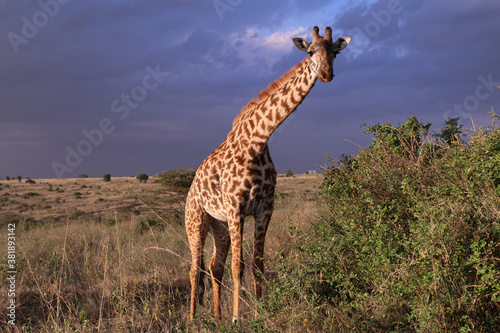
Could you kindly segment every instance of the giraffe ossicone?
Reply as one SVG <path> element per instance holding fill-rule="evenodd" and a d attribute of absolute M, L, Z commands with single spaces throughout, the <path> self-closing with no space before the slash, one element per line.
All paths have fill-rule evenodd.
<path fill-rule="evenodd" d="M 263 258 L 265 237 L 273 210 L 276 173 L 267 145 L 270 136 L 276 129 L 298 106 L 308 94 L 318 78 L 325 83 L 333 79 L 333 62 L 337 54 L 349 44 L 351 37 L 342 37 L 333 42 L 331 28 L 327 26 L 324 37 L 320 37 L 318 27 L 313 28 L 313 41 L 309 43 L 304 38 L 293 38 L 293 42 L 298 49 L 310 55 L 281 77 L 272 83 L 244 107 L 233 122 L 233 126 L 225 141 L 205 159 L 198 169 L 186 199 L 185 221 L 192 260 L 190 272 L 191 293 L 190 302 L 190 319 L 194 319 L 197 297 L 201 301 L 204 272 L 203 253 L 207 233 L 211 228 L 214 239 L 214 248 L 209 268 L 213 288 L 214 316 L 219 320 L 221 316 L 220 296 L 224 267 L 230 246 L 232 250 L 231 268 L 233 280 L 233 320 L 239 321 L 239 311 L 240 289 L 244 266 L 242 254 L 242 241 L 245 216 L 255 216 L 253 260 L 254 290 L 258 300 L 262 295 L 262 279 L 264 272 Z"/>

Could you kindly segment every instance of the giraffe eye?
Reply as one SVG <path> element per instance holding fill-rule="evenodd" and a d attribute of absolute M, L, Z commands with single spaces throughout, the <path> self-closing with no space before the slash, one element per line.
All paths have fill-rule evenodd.
<path fill-rule="evenodd" d="M 308 51 L 307 54 L 308 52 L 309 56 L 312 56 L 313 55 L 313 51 Z"/>

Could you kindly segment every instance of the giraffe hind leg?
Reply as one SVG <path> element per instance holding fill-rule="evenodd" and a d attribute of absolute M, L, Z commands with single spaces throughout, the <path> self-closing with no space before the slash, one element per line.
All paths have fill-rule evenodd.
<path fill-rule="evenodd" d="M 265 238 L 272 213 L 272 205 L 271 208 L 266 211 L 261 215 L 255 217 L 254 249 L 253 265 L 254 285 L 254 289 L 257 301 L 262 297 L 262 282 L 264 275 L 264 263 L 263 259 L 264 255 L 264 248 Z M 255 308 L 255 316 L 257 316 L 257 308 Z"/>
<path fill-rule="evenodd" d="M 190 282 L 191 286 L 190 303 L 190 317 L 193 321 L 196 310 L 196 304 L 199 299 L 200 295 L 199 290 L 199 286 L 201 275 L 201 271 L 202 255 L 200 254 L 201 250 L 195 249 L 193 245 L 191 250 L 192 256 L 192 260 L 190 272 Z"/>
<path fill-rule="evenodd" d="M 204 305 L 203 304 L 203 300 L 204 296 L 205 288 L 204 278 L 206 274 L 206 272 L 203 253 L 202 253 L 201 257 L 201 261 L 199 266 L 200 268 L 200 272 L 198 276 L 198 283 L 197 298 L 200 306 Z"/>
<path fill-rule="evenodd" d="M 190 319 L 193 320 L 195 314 L 197 301 L 202 302 L 201 299 L 204 292 L 203 273 L 204 275 L 203 250 L 205 241 L 208 230 L 208 221 L 206 215 L 199 206 L 191 201 L 186 203 L 186 230 L 190 247 L 192 260 L 190 272 L 190 282 L 191 286 L 190 303 Z M 200 286 L 203 290 L 200 292 Z"/>
<path fill-rule="evenodd" d="M 227 224 L 214 219 L 212 219 L 211 226 L 214 238 L 214 251 L 210 263 L 210 270 L 213 289 L 214 311 L 214 316 L 217 320 L 221 318 L 221 292 L 222 280 L 226 261 L 230 245 L 230 236 Z"/>

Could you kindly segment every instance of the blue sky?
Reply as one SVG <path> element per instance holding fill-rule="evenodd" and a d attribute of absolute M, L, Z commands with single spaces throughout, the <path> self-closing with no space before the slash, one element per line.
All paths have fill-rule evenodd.
<path fill-rule="evenodd" d="M 324 153 L 333 157 L 358 152 L 359 146 L 367 146 L 372 139 L 362 133 L 361 124 L 398 123 L 413 115 L 439 129 L 446 118 L 459 116 L 466 126 L 472 118 L 476 124 L 486 123 L 489 118 L 483 114 L 493 108 L 500 111 L 500 72 L 498 64 L 500 49 L 500 2 L 492 0 L 467 1 L 463 0 L 307 1 L 190 0 L 160 1 L 117 0 L 82 2 L 66 0 L 1 0 L 0 8 L 0 178 L 20 176 L 35 178 L 72 177 L 82 174 L 99 177 L 106 173 L 127 176 L 142 172 L 154 174 L 183 165 L 197 166 L 224 140 L 234 118 L 242 107 L 270 83 L 306 56 L 294 48 L 291 37 L 310 38 L 312 26 L 332 26 L 334 38 L 347 35 L 353 38 L 349 47 L 335 59 L 335 79 L 329 83 L 319 82 L 293 115 L 271 136 L 270 151 L 278 171 L 301 173 L 325 164 Z"/>

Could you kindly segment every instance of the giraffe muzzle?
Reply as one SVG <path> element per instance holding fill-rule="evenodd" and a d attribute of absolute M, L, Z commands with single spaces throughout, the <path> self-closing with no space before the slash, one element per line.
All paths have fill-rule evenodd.
<path fill-rule="evenodd" d="M 333 72 L 333 68 L 328 66 L 323 65 L 320 70 L 318 74 L 319 79 L 323 82 L 329 82 L 333 79 L 334 75 Z"/>

